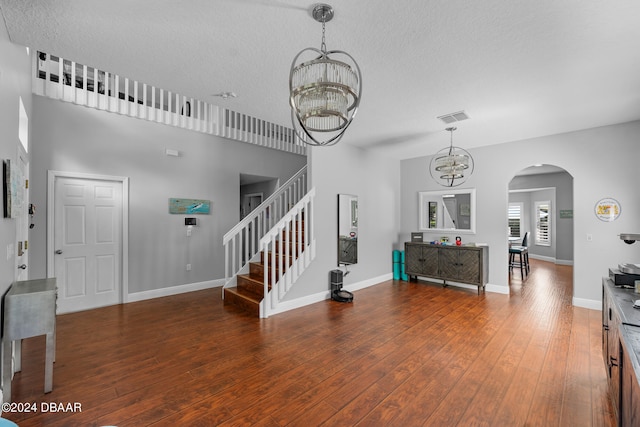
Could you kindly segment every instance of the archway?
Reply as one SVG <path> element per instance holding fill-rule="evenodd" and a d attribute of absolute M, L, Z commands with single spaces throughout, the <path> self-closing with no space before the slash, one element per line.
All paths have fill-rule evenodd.
<path fill-rule="evenodd" d="M 528 251 L 530 259 L 539 260 L 559 265 L 568 265 L 573 266 L 574 254 L 573 193 L 573 176 L 565 169 L 556 165 L 543 164 L 529 166 L 516 173 L 509 183 L 508 188 L 509 217 L 510 229 L 513 240 L 517 237 L 521 239 L 525 232 L 530 232 Z M 527 275 L 522 279 L 519 271 L 509 271 L 509 285 L 526 285 Z"/>

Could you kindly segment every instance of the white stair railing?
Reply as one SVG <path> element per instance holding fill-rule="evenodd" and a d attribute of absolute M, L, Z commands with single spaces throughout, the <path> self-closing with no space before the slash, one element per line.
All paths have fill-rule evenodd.
<path fill-rule="evenodd" d="M 260 317 L 265 318 L 276 309 L 279 303 L 315 257 L 315 246 L 313 214 L 313 202 L 315 195 L 315 188 L 312 188 L 260 241 L 260 247 L 264 254 L 264 297 L 260 306 Z M 269 283 L 273 284 L 269 290 Z"/>
<path fill-rule="evenodd" d="M 280 221 L 305 195 L 307 191 L 307 167 L 304 166 L 275 192 L 224 235 L 223 241 L 225 256 L 225 287 L 231 287 L 235 277 L 260 250 L 259 240 Z"/>
<path fill-rule="evenodd" d="M 32 91 L 36 94 L 85 106 L 137 118 L 209 134 L 301 155 L 306 155 L 306 145 L 297 136 L 293 129 L 169 91 L 52 55 L 34 51 L 32 55 Z"/>

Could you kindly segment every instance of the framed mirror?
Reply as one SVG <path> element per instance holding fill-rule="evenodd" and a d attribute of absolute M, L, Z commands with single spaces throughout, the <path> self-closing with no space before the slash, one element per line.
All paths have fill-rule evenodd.
<path fill-rule="evenodd" d="M 358 199 L 356 195 L 338 194 L 338 265 L 348 265 L 357 263 L 358 255 Z"/>
<path fill-rule="evenodd" d="M 475 234 L 475 218 L 476 206 L 475 189 L 458 189 L 454 190 L 446 190 L 419 192 L 419 230 L 422 231 L 468 233 Z"/>

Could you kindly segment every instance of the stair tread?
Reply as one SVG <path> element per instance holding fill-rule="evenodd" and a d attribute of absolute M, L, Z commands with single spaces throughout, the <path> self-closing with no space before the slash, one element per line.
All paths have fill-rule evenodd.
<path fill-rule="evenodd" d="M 247 279 L 253 282 L 260 283 L 258 284 L 263 284 L 262 277 L 259 277 L 253 276 L 250 274 L 239 274 L 238 277 L 243 277 L 241 278 Z"/>
<path fill-rule="evenodd" d="M 241 297 L 246 300 L 259 304 L 263 300 L 263 296 L 254 293 L 241 288 L 233 287 L 225 288 L 225 292 L 233 293 Z"/>

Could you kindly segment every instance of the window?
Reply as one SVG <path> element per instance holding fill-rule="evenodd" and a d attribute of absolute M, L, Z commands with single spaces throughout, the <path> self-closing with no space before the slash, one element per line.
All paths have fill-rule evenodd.
<path fill-rule="evenodd" d="M 510 237 L 523 237 L 523 233 L 521 233 L 522 227 L 521 228 L 522 221 L 522 217 L 523 203 L 509 203 L 508 208 L 508 224 L 510 232 Z"/>
<path fill-rule="evenodd" d="M 536 245 L 547 246 L 551 246 L 551 206 L 550 201 L 536 201 L 535 204 L 536 231 L 535 240 Z"/>

